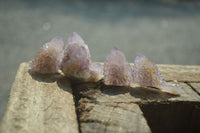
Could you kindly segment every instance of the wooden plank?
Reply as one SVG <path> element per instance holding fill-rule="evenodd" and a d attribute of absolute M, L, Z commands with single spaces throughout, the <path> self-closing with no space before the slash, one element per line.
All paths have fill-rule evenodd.
<path fill-rule="evenodd" d="M 183 82 L 200 82 L 200 66 L 195 66 L 179 65 L 165 65 L 161 64 L 157 66 L 163 75 L 164 79 L 168 81 L 172 81 L 175 80 Z"/>
<path fill-rule="evenodd" d="M 124 87 L 108 86 L 104 85 L 102 81 L 101 81 L 97 83 L 89 83 L 73 84 L 72 87 L 75 92 L 77 92 L 76 96 L 87 97 L 88 99 L 92 99 L 96 101 L 96 102 L 105 103 L 113 102 L 118 103 L 128 103 L 133 102 L 137 103 L 144 102 L 163 101 L 188 101 L 195 102 L 200 100 L 200 96 L 199 96 L 192 90 L 190 86 L 189 86 L 185 83 L 179 82 L 181 83 L 177 83 L 182 86 L 181 90 L 180 91 L 180 96 L 174 96 L 167 93 L 162 92 L 156 89 L 139 87 L 133 88 L 135 87 Z"/>
<path fill-rule="evenodd" d="M 150 104 L 152 103 L 163 104 L 168 106 L 171 107 L 176 107 L 177 103 L 181 109 L 186 106 L 178 103 L 185 103 L 183 102 L 189 103 L 187 106 L 189 106 L 192 102 L 193 104 L 200 103 L 200 98 L 187 84 L 183 83 L 179 83 L 182 87 L 180 92 L 180 96 L 176 97 L 166 93 L 161 92 L 157 90 L 149 88 L 135 87 L 137 88 L 127 87 L 122 87 L 106 86 L 101 81 L 97 83 L 84 83 L 78 84 L 76 83 L 71 86 L 75 92 L 75 96 L 78 103 L 78 114 L 80 122 L 80 128 L 83 133 L 88 132 L 151 132 L 150 128 L 147 123 L 146 118 L 142 115 L 144 115 L 138 105 Z M 174 106 L 170 106 L 168 105 L 172 103 L 176 103 Z M 189 115 L 190 109 L 184 113 Z M 143 128 L 139 128 L 141 124 Z M 168 112 L 170 114 L 170 108 Z M 144 107 L 144 112 L 146 109 Z M 193 107 L 190 108 L 193 109 Z"/>
<path fill-rule="evenodd" d="M 19 68 L 13 85 L 11 90 L 10 97 L 8 102 L 7 109 L 3 118 L 0 128 L 0 132 L 5 133 L 38 133 L 36 132 L 43 133 L 64 133 L 68 132 L 73 133 L 78 133 L 78 128 L 77 119 L 75 109 L 72 92 L 69 81 L 62 78 L 58 80 L 57 77 L 46 77 L 48 78 L 43 77 L 31 76 L 28 71 L 29 67 L 29 63 L 22 63 Z"/>
<path fill-rule="evenodd" d="M 19 68 L 11 91 L 9 100 L 6 111 L 0 126 L 0 132 L 5 133 L 9 133 L 26 132 L 30 133 L 37 132 L 45 133 L 64 132 L 77 133 L 80 129 L 81 133 L 90 132 L 163 132 L 167 131 L 171 132 L 173 130 L 162 130 L 171 125 L 170 122 L 173 121 L 172 125 L 176 125 L 176 131 L 200 131 L 199 127 L 194 125 L 199 121 L 200 96 L 198 95 L 200 78 L 200 67 L 198 66 L 161 65 L 158 66 L 166 81 L 172 81 L 176 80 L 182 87 L 180 92 L 180 96 L 174 96 L 152 88 L 136 87 L 124 87 L 108 86 L 104 85 L 102 80 L 96 83 L 78 83 L 72 82 L 72 88 L 70 81 L 60 75 L 46 76 L 31 76 L 28 71 L 28 63 L 22 63 Z M 188 120 L 192 112 L 192 122 L 186 122 L 181 119 L 175 120 L 172 116 L 182 118 L 181 113 L 184 117 L 184 120 Z M 77 108 L 79 124 L 77 121 L 72 92 L 73 87 L 73 94 L 75 94 L 75 99 Z M 191 124 L 191 128 L 184 129 L 182 125 L 186 125 Z M 166 121 L 158 127 L 161 119 Z M 159 110 L 156 113 L 155 110 Z M 179 111 L 184 109 L 184 111 Z M 155 117 L 156 119 L 152 121 Z"/>
<path fill-rule="evenodd" d="M 197 92 L 198 95 L 200 95 L 200 83 L 189 83 L 193 89 Z"/>
<path fill-rule="evenodd" d="M 185 83 L 179 83 L 182 87 L 180 92 L 180 96 L 176 97 L 173 97 L 167 100 L 174 102 L 173 101 L 179 102 L 178 101 L 184 102 L 182 101 L 193 102 L 200 102 L 200 97 L 197 93 L 196 94 L 194 90 L 193 92 L 193 90 L 190 86 Z"/>
<path fill-rule="evenodd" d="M 142 112 L 137 104 L 131 103 L 128 105 L 125 103 L 92 103 L 88 101 L 80 101 L 84 104 L 80 105 L 83 107 L 84 105 L 84 110 L 80 107 L 78 108 L 84 111 L 81 112 L 80 123 L 80 127 L 82 132 L 84 133 L 93 132 L 97 133 L 108 132 L 119 133 L 123 132 L 127 132 L 140 133 L 138 132 L 146 133 L 150 133 L 151 131 L 144 117 Z"/>
<path fill-rule="evenodd" d="M 116 92 L 113 88 L 113 91 L 108 88 L 105 88 L 104 84 L 102 87 L 102 82 L 98 82 L 100 83 L 86 83 L 78 84 L 76 83 L 72 85 L 74 87 L 72 87 L 74 91 L 76 99 L 79 103 L 77 104 L 80 128 L 81 132 L 84 133 L 90 132 L 91 133 L 100 133 L 104 132 L 111 133 L 131 132 L 135 133 L 139 132 L 146 133 L 150 133 L 151 131 L 144 117 L 142 112 L 139 107 L 140 106 L 135 103 L 131 103 L 128 96 L 129 95 L 124 94 L 127 93 L 126 90 L 122 91 L 118 90 Z M 127 101 L 125 100 L 127 97 Z"/>

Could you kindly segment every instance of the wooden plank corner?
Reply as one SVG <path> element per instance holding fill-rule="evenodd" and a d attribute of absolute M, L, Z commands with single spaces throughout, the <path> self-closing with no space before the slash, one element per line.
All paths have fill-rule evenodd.
<path fill-rule="evenodd" d="M 57 81 L 52 79 L 48 80 L 43 79 L 35 77 L 30 75 L 28 71 L 29 67 L 29 63 L 22 63 L 19 68 L 14 82 L 11 91 L 6 111 L 3 117 L 0 128 L 0 132 L 5 133 L 64 133 L 68 132 L 73 133 L 78 133 L 78 126 L 72 92 L 70 85 L 70 83 L 67 79 L 61 79 Z M 65 86 L 60 86 L 58 85 L 64 81 Z"/>

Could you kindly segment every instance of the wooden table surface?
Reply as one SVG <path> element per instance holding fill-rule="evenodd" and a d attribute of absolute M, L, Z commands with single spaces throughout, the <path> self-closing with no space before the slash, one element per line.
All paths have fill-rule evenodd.
<path fill-rule="evenodd" d="M 164 79 L 170 82 L 176 82 L 182 86 L 180 96 L 174 96 L 151 88 L 133 87 L 117 87 L 104 85 L 102 81 L 95 83 L 81 83 L 73 82 L 66 78 L 60 75 L 49 75 L 45 76 L 33 75 L 29 74 L 29 67 L 28 63 L 22 63 L 19 67 L 16 77 L 11 90 L 7 108 L 1 123 L 0 128 L 0 133 L 76 133 L 80 132 L 84 133 L 111 132 L 115 133 L 122 132 L 144 133 L 177 132 L 200 132 L 200 66 L 163 65 L 158 65 L 159 69 L 163 75 Z"/>

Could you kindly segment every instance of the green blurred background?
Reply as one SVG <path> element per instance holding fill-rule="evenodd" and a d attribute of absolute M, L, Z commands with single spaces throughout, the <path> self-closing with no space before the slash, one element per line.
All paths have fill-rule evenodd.
<path fill-rule="evenodd" d="M 199 65 L 200 65 L 200 2 L 194 0 L 190 1 L 178 0 L 148 0 L 148 2 L 142 0 L 109 1 L 103 0 L 99 1 L 95 0 L 87 1 L 80 0 L 70 1 L 59 0 L 55 1 L 47 0 L 43 1 L 37 0 L 32 0 L 8 1 L 0 1 L 0 70 L 0 121 L 5 110 L 11 86 L 20 63 L 32 60 L 42 45 L 56 36 L 62 36 L 66 44 L 66 42 L 70 34 L 74 31 L 81 35 L 90 48 L 93 61 L 99 61 L 103 62 L 108 52 L 115 46 L 122 50 L 128 58 L 129 62 L 133 62 L 136 54 L 141 53 L 145 55 L 156 63 L 161 64 Z"/>

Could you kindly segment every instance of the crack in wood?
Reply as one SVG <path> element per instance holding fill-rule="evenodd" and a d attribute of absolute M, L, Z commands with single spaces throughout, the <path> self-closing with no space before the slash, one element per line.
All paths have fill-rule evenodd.
<path fill-rule="evenodd" d="M 189 82 L 185 82 L 187 85 L 191 87 L 193 91 L 194 91 L 199 95 L 200 95 L 200 91 L 199 93 Z"/>

